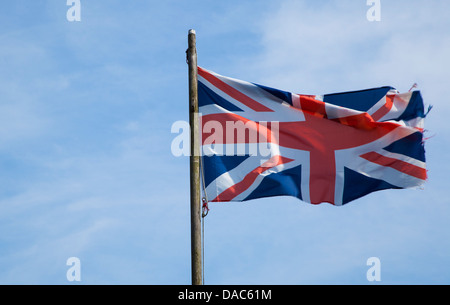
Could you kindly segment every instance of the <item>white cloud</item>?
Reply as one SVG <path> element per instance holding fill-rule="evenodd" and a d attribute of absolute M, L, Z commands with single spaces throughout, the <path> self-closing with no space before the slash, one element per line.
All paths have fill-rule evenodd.
<path fill-rule="evenodd" d="M 255 64 L 256 68 L 269 84 L 301 93 L 326 93 L 364 88 L 370 86 L 393 85 L 407 91 L 414 81 L 424 81 L 424 86 L 442 90 L 443 80 L 448 78 L 450 63 L 447 55 L 450 51 L 450 36 L 446 30 L 450 25 L 447 15 L 449 4 L 443 1 L 433 1 L 429 2 L 415 1 L 389 3 L 382 1 L 382 22 L 368 22 L 365 16 L 368 7 L 351 1 L 329 1 L 313 5 L 305 1 L 285 1 L 280 4 L 280 9 L 261 21 L 261 28 L 263 35 L 263 48 L 261 56 Z"/>

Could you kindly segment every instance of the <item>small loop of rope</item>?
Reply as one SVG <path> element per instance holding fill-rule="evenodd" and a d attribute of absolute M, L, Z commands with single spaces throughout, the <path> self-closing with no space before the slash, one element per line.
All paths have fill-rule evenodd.
<path fill-rule="evenodd" d="M 207 196 L 205 178 L 204 173 L 203 160 L 204 159 L 200 158 L 200 163 L 201 179 L 201 183 L 203 191 L 203 195 L 202 202 L 203 203 L 202 208 L 202 218 L 204 218 L 208 215 L 209 211 L 208 203 L 209 201 Z"/>
<path fill-rule="evenodd" d="M 203 204 L 202 207 L 202 218 L 204 218 L 208 215 L 209 211 L 209 208 L 207 199 L 204 196 L 202 199 Z"/>

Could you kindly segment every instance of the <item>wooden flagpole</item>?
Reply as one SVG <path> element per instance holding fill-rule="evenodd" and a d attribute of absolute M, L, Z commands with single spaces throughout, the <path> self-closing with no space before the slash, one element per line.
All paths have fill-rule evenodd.
<path fill-rule="evenodd" d="M 191 223 L 191 259 L 192 281 L 192 285 L 202 285 L 202 258 L 201 229 L 201 207 L 200 184 L 200 157 L 199 134 L 198 107 L 198 86 L 196 40 L 196 35 L 195 30 L 191 29 L 188 35 L 188 41 L 187 60 L 189 68 L 189 110 L 190 132 L 190 201 Z"/>

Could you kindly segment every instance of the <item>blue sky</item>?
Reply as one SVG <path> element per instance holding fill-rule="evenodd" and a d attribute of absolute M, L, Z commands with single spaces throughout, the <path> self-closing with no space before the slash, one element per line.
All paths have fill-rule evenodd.
<path fill-rule="evenodd" d="M 450 167 L 448 160 L 450 128 L 447 122 L 450 111 L 448 99 L 450 39 L 450 4 L 447 0 L 381 1 L 381 22 L 368 22 L 366 1 L 157 1 L 81 0 L 81 22 L 70 22 L 65 18 L 68 7 L 65 0 L 1 1 L 0 13 L 0 284 L 72 284 L 66 280 L 66 261 L 70 256 L 81 259 L 81 284 L 190 284 L 189 170 L 187 157 L 176 158 L 171 154 L 172 124 L 179 120 L 188 120 L 187 66 L 185 60 L 188 29 L 197 29 L 198 64 L 221 74 L 297 93 L 321 94 L 389 85 L 404 93 L 416 81 L 427 105 L 435 106 L 426 121 L 427 136 L 432 137 L 426 143 L 429 180 L 421 190 L 391 190 L 375 193 L 339 208 L 328 205 L 312 206 L 293 198 L 272 198 L 237 204 L 210 204 L 211 210 L 205 222 L 205 279 L 207 284 L 370 284 L 366 278 L 368 257 L 380 257 L 382 284 L 450 284 L 450 200 L 447 193 Z"/>

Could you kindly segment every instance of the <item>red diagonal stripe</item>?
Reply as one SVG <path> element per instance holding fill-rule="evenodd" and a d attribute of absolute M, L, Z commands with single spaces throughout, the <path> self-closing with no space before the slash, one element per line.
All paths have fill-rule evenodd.
<path fill-rule="evenodd" d="M 373 114 L 372 115 L 373 120 L 377 121 L 381 119 L 383 117 L 391 110 L 393 105 L 394 95 L 390 95 L 392 96 L 386 96 L 386 103 L 381 107 Z"/>
<path fill-rule="evenodd" d="M 307 112 L 310 114 L 320 118 L 327 118 L 326 109 L 326 104 L 322 101 L 316 100 L 315 97 L 308 95 L 301 95 L 300 98 L 300 102 L 302 111 Z"/>
<path fill-rule="evenodd" d="M 209 82 L 217 88 L 236 100 L 240 102 L 255 111 L 260 112 L 274 112 L 270 109 L 258 102 L 232 87 L 221 80 L 200 67 L 198 67 L 198 74 L 200 75 Z"/>
<path fill-rule="evenodd" d="M 250 187 L 254 182 L 259 175 L 264 172 L 279 165 L 289 163 L 295 160 L 284 157 L 278 156 L 273 157 L 262 165 L 256 168 L 246 175 L 244 179 L 240 182 L 234 185 L 223 192 L 211 202 L 227 202 L 231 201 Z"/>
<path fill-rule="evenodd" d="M 361 155 L 361 157 L 371 162 L 384 166 L 390 167 L 394 169 L 419 179 L 426 180 L 427 176 L 427 172 L 426 169 L 419 167 L 407 162 L 400 160 L 384 156 L 375 152 L 372 152 Z"/>

